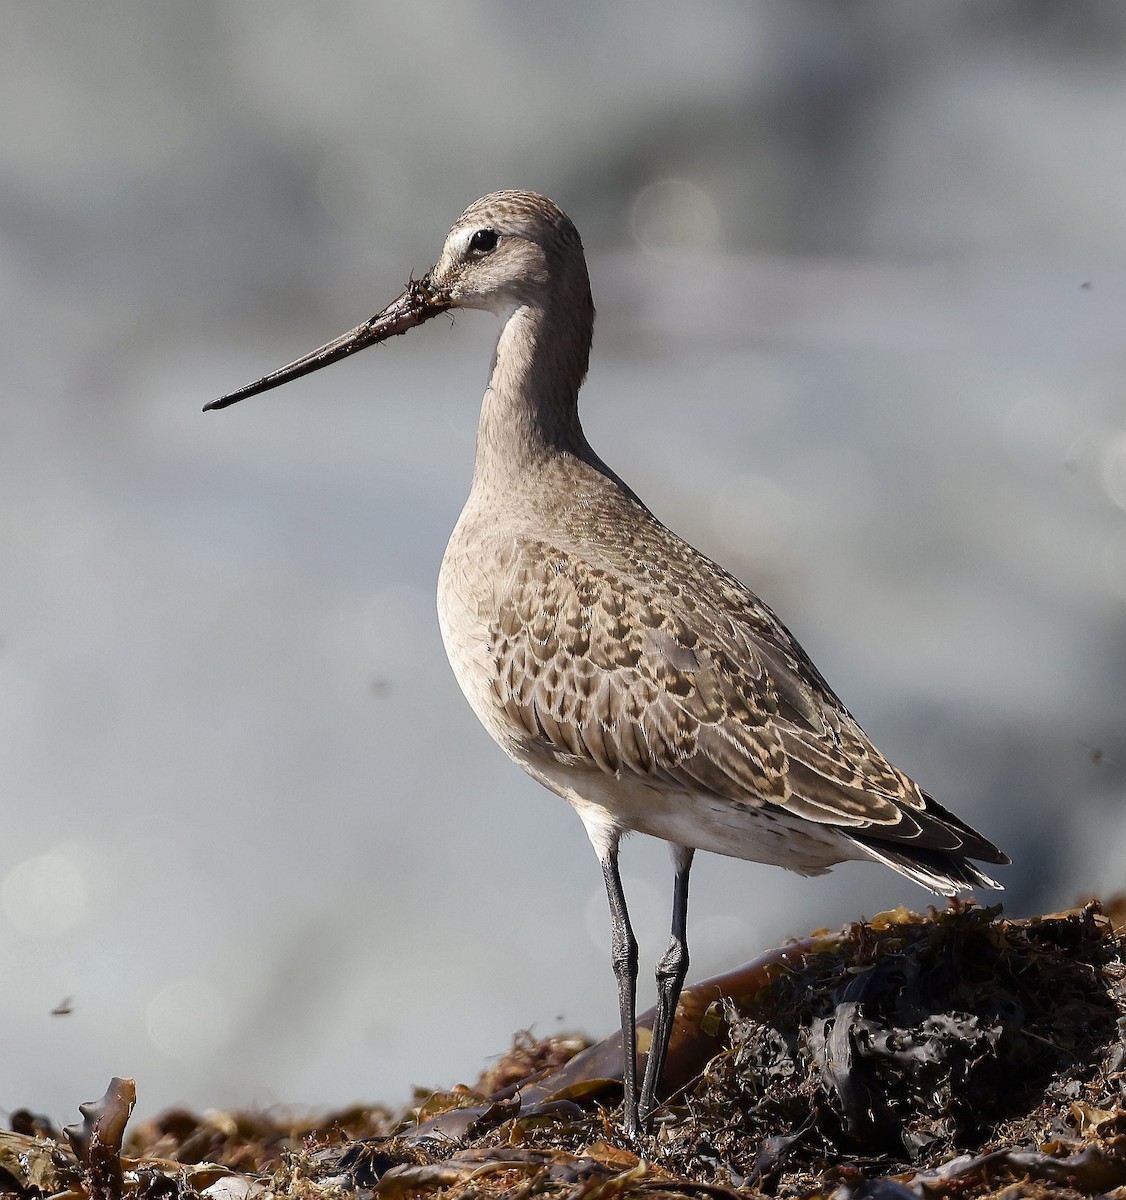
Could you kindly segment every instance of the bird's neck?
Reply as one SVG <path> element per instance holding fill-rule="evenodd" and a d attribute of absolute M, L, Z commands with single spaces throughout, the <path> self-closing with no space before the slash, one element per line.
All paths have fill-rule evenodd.
<path fill-rule="evenodd" d="M 592 333 L 593 309 L 588 293 L 585 304 L 545 308 L 529 305 L 518 306 L 507 315 L 498 340 L 490 380 L 484 398 L 479 424 L 474 487 L 507 483 L 514 477 L 528 479 L 557 457 L 568 455 L 597 463 L 583 432 L 578 415 L 578 392 L 587 370 Z"/>

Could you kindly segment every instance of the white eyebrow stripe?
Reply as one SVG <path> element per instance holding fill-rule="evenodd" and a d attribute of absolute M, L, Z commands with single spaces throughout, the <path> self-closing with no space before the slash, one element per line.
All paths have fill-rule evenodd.
<path fill-rule="evenodd" d="M 456 232 L 455 243 L 457 252 L 459 257 L 463 257 L 467 253 L 470 240 L 479 227 L 470 227 L 468 226 Z"/>

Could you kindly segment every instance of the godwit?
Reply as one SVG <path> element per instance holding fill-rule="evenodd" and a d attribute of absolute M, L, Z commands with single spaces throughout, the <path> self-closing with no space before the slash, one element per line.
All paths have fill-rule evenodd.
<path fill-rule="evenodd" d="M 686 930 L 689 871 L 696 848 L 816 875 L 845 859 L 875 859 L 939 894 L 999 885 L 969 860 L 1005 865 L 1009 858 L 882 757 L 775 614 L 737 579 L 668 530 L 590 447 L 580 423 L 576 401 L 588 367 L 594 312 L 582 243 L 573 223 L 550 199 L 527 191 L 499 191 L 472 204 L 453 225 L 434 268 L 368 322 L 275 372 L 206 406 L 214 410 L 287 382 L 457 307 L 492 310 L 502 323 L 481 412 L 472 489 L 443 557 L 438 584 L 438 613 L 447 655 L 463 693 L 492 738 L 535 779 L 573 804 L 601 862 L 609 903 L 625 1062 L 623 1127 L 635 1138 L 653 1115 L 673 1018 L 688 965 Z M 635 991 L 638 956 L 618 869 L 619 840 L 633 830 L 667 842 L 675 868 L 671 942 L 656 971 L 659 1002 L 639 1100 L 636 1085 Z"/>

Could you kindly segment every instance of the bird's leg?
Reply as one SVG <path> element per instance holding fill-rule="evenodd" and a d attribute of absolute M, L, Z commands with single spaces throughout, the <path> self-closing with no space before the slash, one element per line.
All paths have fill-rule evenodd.
<path fill-rule="evenodd" d="M 636 1052 L 635 1003 L 638 962 L 637 944 L 630 923 L 618 866 L 618 841 L 616 837 L 600 853 L 610 910 L 612 935 L 612 963 L 617 982 L 622 1036 L 624 1104 L 623 1125 L 626 1136 L 637 1138 L 641 1131 L 638 1114 Z"/>
<path fill-rule="evenodd" d="M 656 1106 L 656 1092 L 661 1080 L 671 1035 L 677 1005 L 689 965 L 686 931 L 689 876 L 694 852 L 692 848 L 672 844 L 670 848 L 676 873 L 675 877 L 670 945 L 656 967 L 657 999 L 655 1018 L 640 1098 L 640 1120 L 643 1126 L 648 1123 Z"/>

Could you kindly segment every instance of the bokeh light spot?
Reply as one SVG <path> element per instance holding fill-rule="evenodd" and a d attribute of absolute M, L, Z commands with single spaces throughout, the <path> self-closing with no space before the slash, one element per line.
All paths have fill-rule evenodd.
<path fill-rule="evenodd" d="M 643 249 L 652 252 L 713 247 L 718 243 L 720 231 L 719 213 L 710 195 L 696 183 L 679 178 L 665 178 L 656 181 L 644 188 L 634 201 L 631 216 L 631 227 L 635 243 Z"/>
<path fill-rule="evenodd" d="M 219 990 L 207 981 L 189 978 L 169 984 L 156 994 L 147 1006 L 146 1022 L 149 1039 L 166 1056 L 177 1061 L 189 1062 L 223 1048 L 230 1039 L 231 1025 L 226 1003 Z"/>
<path fill-rule="evenodd" d="M 0 905 L 9 924 L 18 932 L 30 937 L 50 938 L 64 934 L 82 921 L 87 911 L 87 892 L 81 869 L 64 853 L 52 852 L 18 862 L 8 873 L 0 890 Z"/>
<path fill-rule="evenodd" d="M 793 536 L 795 521 L 794 503 L 791 494 L 777 482 L 763 475 L 745 473 L 730 478 L 714 492 L 711 507 L 711 520 L 713 529 L 728 553 L 753 558 L 770 558 L 783 550 Z"/>
<path fill-rule="evenodd" d="M 1102 457 L 1102 477 L 1104 490 L 1111 500 L 1121 508 L 1126 509 L 1126 433 L 1121 433 L 1108 443 Z"/>

